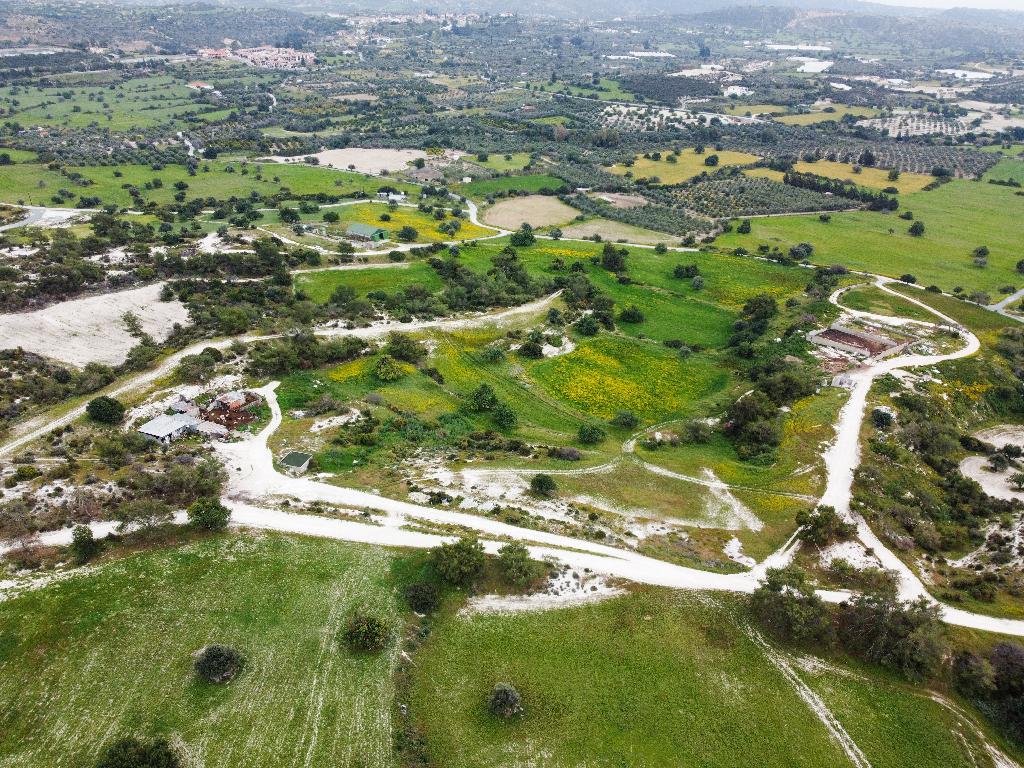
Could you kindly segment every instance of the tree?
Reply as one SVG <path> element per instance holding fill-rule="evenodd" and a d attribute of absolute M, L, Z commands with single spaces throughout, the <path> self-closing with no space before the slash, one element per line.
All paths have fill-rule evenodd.
<path fill-rule="evenodd" d="M 96 768 L 179 768 L 181 761 L 166 739 L 161 737 L 146 741 L 133 737 L 124 737 L 116 740 L 105 748 L 96 764 Z"/>
<path fill-rule="evenodd" d="M 440 596 L 437 587 L 433 583 L 421 581 L 409 585 L 404 592 L 405 598 L 412 610 L 417 613 L 424 614 L 432 612 L 438 607 L 440 600 Z"/>
<path fill-rule="evenodd" d="M 217 497 L 204 497 L 195 501 L 188 509 L 188 518 L 191 525 L 196 528 L 208 531 L 220 531 L 226 527 L 230 518 L 230 510 L 222 504 Z"/>
<path fill-rule="evenodd" d="M 378 617 L 360 610 L 350 616 L 342 632 L 342 638 L 353 650 L 371 653 L 378 653 L 386 647 L 391 637 L 391 629 L 387 622 Z"/>
<path fill-rule="evenodd" d="M 82 565 L 97 556 L 102 549 L 102 545 L 94 536 L 92 530 L 87 526 L 83 525 L 79 525 L 74 528 L 72 535 L 72 541 L 69 548 L 74 562 L 78 565 Z"/>
<path fill-rule="evenodd" d="M 494 715 L 503 719 L 507 719 L 523 713 L 522 699 L 516 688 L 509 683 L 498 682 L 493 688 L 488 699 L 488 708 Z"/>
<path fill-rule="evenodd" d="M 626 410 L 617 412 L 610 422 L 613 426 L 626 429 L 635 429 L 639 423 L 639 418 L 634 412 Z"/>
<path fill-rule="evenodd" d="M 660 255 L 667 253 L 668 249 L 665 243 L 660 242 L 655 245 L 654 252 Z"/>
<path fill-rule="evenodd" d="M 381 352 L 398 360 L 414 364 L 418 363 L 427 356 L 428 352 L 427 348 L 407 333 L 397 332 L 390 332 L 388 340 Z"/>
<path fill-rule="evenodd" d="M 292 224 L 297 223 L 302 219 L 299 213 L 296 209 L 288 207 L 284 207 L 280 209 L 279 214 L 280 219 L 283 223 Z"/>
<path fill-rule="evenodd" d="M 495 423 L 499 428 L 507 431 L 515 429 L 518 425 L 518 417 L 516 413 L 507 403 L 499 401 L 492 410 L 492 417 Z"/>
<path fill-rule="evenodd" d="M 547 498 L 553 496 L 557 491 L 557 486 L 555 480 L 549 474 L 539 473 L 532 477 L 530 483 L 530 491 L 536 495 Z"/>
<path fill-rule="evenodd" d="M 882 430 L 890 428 L 893 424 L 895 420 L 891 411 L 884 408 L 873 408 L 871 418 L 873 425 L 878 429 Z"/>
<path fill-rule="evenodd" d="M 537 569 L 536 564 L 530 557 L 529 551 L 525 545 L 519 542 L 511 542 L 501 547 L 498 552 L 498 567 L 504 579 L 511 584 L 520 588 L 525 587 L 537 576 Z"/>
<path fill-rule="evenodd" d="M 605 269 L 609 271 L 618 273 L 626 271 L 626 258 L 628 251 L 623 248 L 616 248 L 612 243 L 606 243 L 603 248 L 601 256 L 601 266 Z"/>
<path fill-rule="evenodd" d="M 918 220 L 913 222 L 908 231 L 911 236 L 918 237 L 923 236 L 925 229 L 925 225 L 920 221 Z"/>
<path fill-rule="evenodd" d="M 100 396 L 91 400 L 86 407 L 86 413 L 92 420 L 107 424 L 115 424 L 120 422 L 123 417 L 125 411 L 125 407 L 121 402 L 114 398 L 107 396 Z"/>
<path fill-rule="evenodd" d="M 857 532 L 854 524 L 843 521 L 833 507 L 828 505 L 822 505 L 810 511 L 804 510 L 797 514 L 796 521 L 801 528 L 798 534 L 799 539 L 820 549 L 837 540 L 845 540 L 850 538 Z"/>
<path fill-rule="evenodd" d="M 751 599 L 752 612 L 762 625 L 778 638 L 799 643 L 828 641 L 831 636 L 831 625 L 828 609 L 815 592 L 805 571 L 793 566 L 782 569 L 768 568 L 765 580 L 755 591 Z"/>
<path fill-rule="evenodd" d="M 962 650 L 955 655 L 952 664 L 953 682 L 958 691 L 971 698 L 985 698 L 992 694 L 995 689 L 995 674 L 991 663 L 986 659 L 970 651 Z"/>
<path fill-rule="evenodd" d="M 857 595 L 841 605 L 837 621 L 838 634 L 846 649 L 866 660 L 897 671 L 909 679 L 919 681 L 932 676 L 938 669 L 946 653 L 946 644 L 939 606 L 923 597 L 913 602 L 900 602 L 892 591 Z"/>
<path fill-rule="evenodd" d="M 605 430 L 596 424 L 583 424 L 578 431 L 578 437 L 581 443 L 588 445 L 598 444 L 604 440 L 606 436 Z"/>
<path fill-rule="evenodd" d="M 512 233 L 509 239 L 509 244 L 514 247 L 526 247 L 534 244 L 536 240 L 533 230 L 530 224 L 524 222 L 516 232 Z"/>
<path fill-rule="evenodd" d="M 1019 491 L 1024 491 L 1024 472 L 1014 472 L 1009 478 L 1010 484 Z"/>
<path fill-rule="evenodd" d="M 598 321 L 591 315 L 585 315 L 573 325 L 580 335 L 588 337 L 594 336 L 599 332 L 600 328 Z"/>
<path fill-rule="evenodd" d="M 396 238 L 401 242 L 414 242 L 418 237 L 418 231 L 411 226 L 407 225 L 400 228 L 396 234 Z"/>
<path fill-rule="evenodd" d="M 705 157 L 704 161 L 704 165 L 708 167 L 715 167 L 719 165 L 719 158 L 717 154 L 712 154 Z"/>
<path fill-rule="evenodd" d="M 751 231 L 751 221 L 748 219 L 744 219 L 738 226 L 736 231 L 740 234 L 749 234 Z"/>
<path fill-rule="evenodd" d="M 443 579 L 457 586 L 467 587 L 482 573 L 485 562 L 485 554 L 482 544 L 475 538 L 463 537 L 454 542 L 442 544 L 431 551 L 431 560 L 436 570 Z"/>
<path fill-rule="evenodd" d="M 243 664 L 243 657 L 237 650 L 229 646 L 218 644 L 212 644 L 202 649 L 197 656 L 194 663 L 194 671 L 202 679 L 211 684 L 220 684 L 228 682 L 236 676 Z"/>

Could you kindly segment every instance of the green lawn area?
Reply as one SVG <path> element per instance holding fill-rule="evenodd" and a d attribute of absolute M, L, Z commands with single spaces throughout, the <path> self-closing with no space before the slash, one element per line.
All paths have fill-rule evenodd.
<path fill-rule="evenodd" d="M 1002 160 L 982 176 L 984 181 L 993 180 L 1013 180 L 1019 183 L 1024 183 L 1024 160 L 1016 158 L 1007 158 Z"/>
<path fill-rule="evenodd" d="M 753 219 L 750 235 L 731 233 L 718 237 L 717 244 L 728 249 L 742 246 L 754 252 L 759 244 L 777 245 L 784 250 L 797 243 L 806 242 L 815 246 L 814 262 L 822 264 L 840 263 L 850 268 L 896 277 L 910 273 L 923 285 L 935 284 L 947 292 L 958 286 L 968 291 L 983 290 L 995 298 L 1000 287 L 1024 282 L 1014 266 L 1021 257 L 1019 244 L 1024 238 L 1024 197 L 1015 196 L 1013 189 L 978 182 L 955 180 L 935 190 L 901 197 L 901 211 L 909 210 L 927 229 L 922 237 L 909 236 L 908 229 L 911 223 L 895 215 L 864 211 L 832 214 L 830 223 L 822 223 L 815 215 Z M 987 268 L 979 268 L 973 264 L 972 251 L 983 244 L 990 249 Z"/>
<path fill-rule="evenodd" d="M 124 207 L 132 205 L 132 199 L 124 185 L 129 184 L 138 187 L 144 200 L 164 204 L 173 202 L 176 181 L 187 184 L 186 199 L 213 197 L 219 200 L 246 197 L 252 191 L 274 195 L 285 189 L 296 195 L 325 194 L 343 194 L 356 191 L 375 193 L 383 183 L 380 179 L 342 171 L 297 164 L 291 165 L 245 161 L 232 162 L 218 160 L 202 162 L 195 176 L 190 176 L 184 166 L 168 165 L 158 170 L 146 165 L 68 167 L 68 175 L 79 174 L 88 182 L 83 185 L 39 163 L 20 163 L 0 167 L 0 202 L 24 202 L 28 204 L 53 205 L 52 197 L 61 189 L 67 189 L 76 196 L 99 197 L 103 204 L 114 204 Z M 415 187 L 387 182 L 411 192 Z M 152 187 L 157 178 L 161 186 Z"/>
<path fill-rule="evenodd" d="M 355 656 L 335 639 L 349 612 L 361 605 L 397 621 L 399 615 L 393 572 L 400 560 L 389 550 L 272 534 L 226 535 L 169 549 L 131 555 L 0 604 L 0 762 L 9 767 L 89 766 L 104 743 L 122 735 L 162 735 L 176 739 L 206 768 L 279 765 L 340 766 L 392 765 L 393 648 L 379 656 Z M 246 656 L 242 673 L 229 684 L 215 687 L 196 681 L 191 670 L 193 652 L 214 641 L 235 646 Z"/>
<path fill-rule="evenodd" d="M 854 173 L 851 165 L 824 160 L 820 160 L 812 163 L 799 162 L 794 165 L 795 170 L 805 173 L 811 173 L 826 177 L 851 181 L 863 187 L 879 190 L 894 186 L 903 194 L 920 191 L 934 180 L 934 176 L 902 172 L 898 180 L 892 182 L 888 178 L 888 170 L 879 168 L 863 167 L 860 173 Z"/>
<path fill-rule="evenodd" d="M 783 105 L 765 104 L 730 103 L 727 107 L 715 110 L 731 115 L 737 116 L 741 116 L 765 114 L 776 114 L 780 115 L 785 114 L 789 108 Z"/>
<path fill-rule="evenodd" d="M 528 614 L 487 614 L 470 617 L 449 616 L 439 623 L 417 655 L 410 712 L 426 743 L 430 762 L 452 768 L 518 765 L 575 766 L 729 766 L 733 768 L 771 768 L 777 766 L 838 766 L 850 763 L 825 728 L 762 649 L 747 635 L 745 618 L 734 599 L 643 588 L 632 594 L 587 607 Z M 875 767 L 973 766 L 985 754 L 974 735 L 935 703 L 891 678 L 868 671 L 848 679 L 844 665 L 833 674 L 816 676 L 809 684 L 823 696 Z M 492 685 L 510 681 L 523 696 L 524 714 L 509 723 L 489 717 L 484 704 Z"/>
<path fill-rule="evenodd" d="M 560 178 L 545 174 L 499 176 L 488 179 L 481 179 L 465 184 L 460 184 L 456 186 L 457 191 L 464 196 L 476 199 L 503 192 L 516 191 L 525 191 L 531 193 L 536 193 L 544 189 L 557 190 L 565 185 L 564 181 Z"/>
<path fill-rule="evenodd" d="M 391 293 L 411 285 L 420 285 L 432 291 L 440 290 L 442 284 L 435 270 L 423 262 L 410 262 L 390 268 L 350 269 L 326 270 L 297 274 L 294 279 L 295 289 L 303 291 L 312 300 L 318 303 L 327 303 L 335 289 L 341 285 L 351 286 L 361 298 L 371 291 L 384 291 Z"/>
<path fill-rule="evenodd" d="M 719 159 L 719 166 L 743 165 L 755 162 L 760 158 L 752 154 L 725 150 L 716 152 L 713 148 L 706 148 L 703 154 L 697 155 L 692 148 L 686 148 L 680 154 L 676 162 L 671 162 L 665 159 L 670 153 L 666 151 L 662 153 L 662 160 L 647 159 L 641 155 L 636 156 L 632 167 L 621 165 L 612 165 L 607 170 L 612 173 L 622 175 L 631 172 L 634 178 L 650 178 L 657 177 L 661 183 L 672 184 L 683 182 L 706 171 L 711 172 L 715 169 L 706 165 L 704 160 L 715 154 Z"/>

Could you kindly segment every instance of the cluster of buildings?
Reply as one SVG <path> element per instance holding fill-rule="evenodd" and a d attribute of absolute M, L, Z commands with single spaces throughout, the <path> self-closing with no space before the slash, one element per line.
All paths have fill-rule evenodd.
<path fill-rule="evenodd" d="M 260 396 L 254 392 L 237 390 L 219 394 L 204 409 L 183 396 L 169 405 L 168 412 L 148 421 L 137 428 L 137 432 L 150 439 L 166 445 L 190 435 L 221 439 L 227 437 L 232 429 L 256 420 L 251 408 L 261 402 Z"/>
<path fill-rule="evenodd" d="M 209 59 L 226 59 L 240 61 L 255 67 L 270 69 L 294 70 L 307 68 L 315 62 L 315 53 L 288 48 L 280 48 L 266 45 L 253 48 L 240 48 L 236 49 L 222 48 L 203 48 L 198 51 L 199 57 Z"/>

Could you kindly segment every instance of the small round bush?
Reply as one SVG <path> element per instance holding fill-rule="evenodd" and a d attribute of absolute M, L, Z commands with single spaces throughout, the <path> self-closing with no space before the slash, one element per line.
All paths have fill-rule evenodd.
<path fill-rule="evenodd" d="M 114 424 L 120 422 L 123 417 L 125 410 L 124 405 L 119 401 L 113 398 L 106 396 L 100 396 L 90 401 L 86 407 L 86 413 L 92 420 L 108 424 Z"/>
<path fill-rule="evenodd" d="M 390 638 L 390 628 L 386 622 L 380 618 L 360 611 L 352 615 L 342 633 L 343 640 L 354 650 L 372 653 L 380 652 L 387 645 Z"/>
<path fill-rule="evenodd" d="M 188 509 L 188 516 L 190 524 L 202 530 L 215 531 L 224 530 L 230 518 L 230 512 L 216 497 L 203 497 L 194 502 Z"/>
<path fill-rule="evenodd" d="M 105 748 L 96 764 L 96 768 L 178 768 L 181 764 L 180 759 L 165 738 L 158 738 L 147 741 L 132 737 L 125 737 L 116 740 Z"/>
<path fill-rule="evenodd" d="M 405 591 L 405 599 L 413 611 L 422 614 L 429 613 L 433 611 L 438 607 L 440 599 L 439 591 L 435 585 L 429 582 L 417 582 L 408 586 Z"/>
<path fill-rule="evenodd" d="M 220 684 L 228 682 L 235 677 L 242 667 L 243 658 L 239 652 L 232 647 L 218 644 L 213 644 L 201 650 L 196 659 L 194 667 L 196 674 L 205 681 L 212 684 Z"/>
<path fill-rule="evenodd" d="M 530 489 L 535 495 L 543 497 L 551 497 L 557 492 L 557 486 L 554 479 L 548 474 L 541 473 L 534 475 L 530 482 Z"/>
<path fill-rule="evenodd" d="M 523 710 L 522 699 L 515 687 L 508 683 L 497 683 L 492 690 L 488 700 L 489 709 L 495 716 L 505 719 L 521 714 Z"/>

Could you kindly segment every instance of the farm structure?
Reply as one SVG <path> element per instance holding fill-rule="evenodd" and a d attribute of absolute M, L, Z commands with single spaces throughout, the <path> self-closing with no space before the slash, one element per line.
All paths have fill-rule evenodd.
<path fill-rule="evenodd" d="M 378 242 L 386 240 L 390 237 L 388 230 L 382 228 L 355 222 L 347 227 L 345 235 L 350 239 L 369 242 Z"/>
<path fill-rule="evenodd" d="M 813 333 L 807 338 L 814 344 L 828 347 L 860 357 L 869 358 L 896 353 L 906 347 L 906 343 L 900 343 L 880 334 L 870 333 L 837 323 L 824 330 Z"/>

